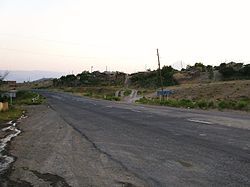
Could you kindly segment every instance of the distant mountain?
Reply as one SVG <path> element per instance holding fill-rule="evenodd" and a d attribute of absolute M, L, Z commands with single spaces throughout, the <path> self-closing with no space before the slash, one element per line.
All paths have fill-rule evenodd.
<path fill-rule="evenodd" d="M 17 83 L 21 83 L 25 81 L 31 81 L 29 82 L 35 81 L 40 79 L 57 78 L 62 77 L 60 76 L 67 74 L 63 72 L 59 72 L 43 71 L 9 71 L 9 73 L 7 77 L 6 76 L 6 80 L 13 80 L 19 82 Z M 0 70 L 0 73 L 6 72 L 4 70 Z"/>

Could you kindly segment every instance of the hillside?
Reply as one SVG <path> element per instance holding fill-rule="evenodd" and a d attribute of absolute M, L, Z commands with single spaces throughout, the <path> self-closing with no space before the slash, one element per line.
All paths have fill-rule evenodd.
<path fill-rule="evenodd" d="M 226 99 L 230 100 L 245 99 L 250 99 L 250 80 L 238 80 L 234 81 L 224 81 L 208 83 L 200 84 L 183 84 L 175 86 L 168 87 L 167 89 L 174 90 L 174 94 L 170 97 L 176 99 L 180 99 L 201 100 L 201 99 L 208 100 L 221 100 Z M 151 95 L 148 96 L 152 96 L 152 93 Z"/>

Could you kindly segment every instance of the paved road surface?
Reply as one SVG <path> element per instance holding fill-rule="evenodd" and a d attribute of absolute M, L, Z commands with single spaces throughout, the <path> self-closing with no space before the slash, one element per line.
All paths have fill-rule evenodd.
<path fill-rule="evenodd" d="M 92 143 L 94 148 L 102 152 L 129 172 L 146 182 L 150 186 L 250 186 L 250 118 L 249 114 L 237 113 L 213 112 L 190 110 L 137 105 L 133 105 L 96 100 L 81 97 L 73 96 L 69 94 L 42 91 L 42 94 L 47 97 L 49 105 L 69 124 L 76 130 L 81 133 L 82 138 L 86 139 Z"/>

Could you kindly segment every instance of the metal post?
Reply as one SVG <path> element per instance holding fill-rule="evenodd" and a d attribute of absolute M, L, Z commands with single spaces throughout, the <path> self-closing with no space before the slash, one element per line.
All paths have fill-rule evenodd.
<path fill-rule="evenodd" d="M 12 105 L 12 96 L 10 94 L 10 105 Z"/>

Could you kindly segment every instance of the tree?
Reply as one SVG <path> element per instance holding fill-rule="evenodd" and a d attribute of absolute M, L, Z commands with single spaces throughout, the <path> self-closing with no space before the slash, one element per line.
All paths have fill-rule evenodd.
<path fill-rule="evenodd" d="M 136 73 L 131 75 L 131 79 L 132 84 L 140 87 L 149 88 L 156 88 L 161 86 L 159 79 L 158 69 L 153 71 L 146 72 L 142 72 Z M 161 70 L 162 74 L 163 84 L 163 86 L 169 86 L 177 84 L 178 83 L 174 80 L 173 75 L 176 71 L 175 69 L 174 69 L 170 66 L 163 66 Z"/>
<path fill-rule="evenodd" d="M 219 71 L 225 78 L 229 78 L 234 76 L 236 72 L 235 71 L 233 68 L 234 67 L 226 67 L 224 68 L 225 67 L 221 68 L 220 67 Z"/>
<path fill-rule="evenodd" d="M 161 69 L 162 73 L 163 81 L 163 85 L 166 86 L 175 85 L 176 83 L 176 82 L 173 77 L 173 76 L 176 71 L 170 66 L 163 66 L 162 71 Z"/>
<path fill-rule="evenodd" d="M 214 66 L 208 65 L 206 66 L 206 70 L 209 74 L 209 79 L 213 79 L 214 76 L 213 67 Z"/>
<path fill-rule="evenodd" d="M 196 69 L 202 72 L 205 72 L 206 68 L 204 64 L 200 62 L 199 63 L 195 63 L 195 66 L 194 64 L 195 69 Z"/>
<path fill-rule="evenodd" d="M 3 83 L 4 79 L 8 76 L 9 72 L 10 71 L 6 71 L 0 74 L 0 85 Z"/>
<path fill-rule="evenodd" d="M 250 77 L 250 64 L 245 65 L 242 69 L 240 69 L 239 73 L 240 72 L 242 76 Z"/>
<path fill-rule="evenodd" d="M 0 81 L 2 81 L 8 76 L 9 72 L 10 71 L 6 71 L 0 74 Z"/>

